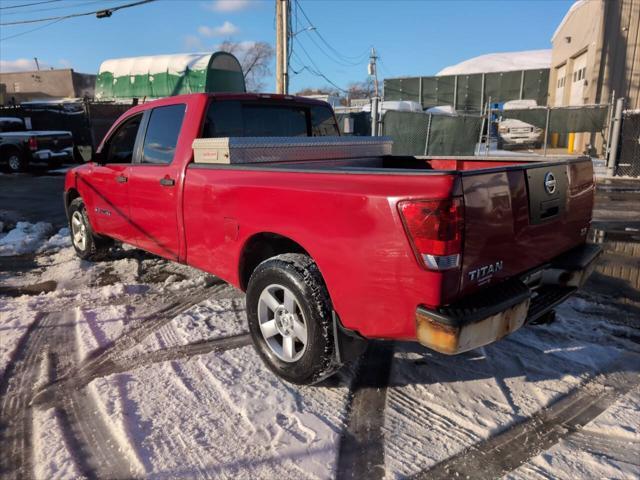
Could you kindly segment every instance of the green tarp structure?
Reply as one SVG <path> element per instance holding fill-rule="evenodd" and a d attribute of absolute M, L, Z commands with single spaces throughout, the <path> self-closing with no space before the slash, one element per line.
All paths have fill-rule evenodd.
<path fill-rule="evenodd" d="M 97 100 L 114 100 L 138 98 L 161 98 L 181 94 L 211 92 L 246 92 L 242 69 L 237 59 L 227 52 L 217 52 L 215 53 L 202 53 L 148 56 L 106 60 L 101 64 L 96 81 L 95 95 Z"/>
<path fill-rule="evenodd" d="M 384 100 L 406 100 L 421 103 L 424 110 L 435 106 L 450 105 L 457 111 L 479 113 L 482 109 L 484 104 L 491 98 L 492 103 L 505 102 L 510 100 L 525 99 L 535 99 L 538 105 L 545 105 L 547 101 L 549 76 L 549 69 L 533 69 L 504 72 L 418 77 L 393 78 L 384 80 Z"/>
<path fill-rule="evenodd" d="M 482 117 L 473 115 L 464 115 L 452 116 L 428 114 L 413 112 L 387 111 L 383 116 L 383 135 L 392 137 L 393 141 L 393 155 L 473 155 L 479 136 L 482 123 Z"/>
<path fill-rule="evenodd" d="M 582 132 L 601 132 L 605 127 L 608 118 L 609 106 L 596 105 L 594 106 L 568 107 L 555 107 L 549 109 L 549 132 L 560 133 L 560 134 Z M 528 109 L 518 109 L 506 110 L 495 113 L 503 119 L 517 119 L 540 128 L 544 129 L 546 125 L 547 108 L 532 108 Z"/>

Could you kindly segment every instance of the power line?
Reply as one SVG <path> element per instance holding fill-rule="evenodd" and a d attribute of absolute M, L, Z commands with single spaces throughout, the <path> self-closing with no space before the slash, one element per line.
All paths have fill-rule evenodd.
<path fill-rule="evenodd" d="M 44 0 L 46 1 L 42 1 L 25 4 L 16 5 L 4 7 L 0 7 L 0 10 L 12 9 L 26 7 L 38 5 L 43 4 L 52 3 L 61 1 L 63 0 Z"/>
<path fill-rule="evenodd" d="M 84 16 L 90 16 L 106 10 L 113 12 L 123 9 L 150 3 L 157 0 L 140 0 L 140 1 L 105 9 L 81 13 L 75 13 L 67 15 L 37 19 L 25 20 L 10 22 L 0 23 L 0 26 L 9 26 L 34 23 L 47 22 L 55 20 L 62 20 Z"/>
<path fill-rule="evenodd" d="M 357 60 L 364 61 L 363 59 L 368 56 L 368 51 L 356 56 L 351 56 L 345 55 L 340 52 L 331 45 L 318 30 L 308 16 L 300 4 L 299 0 L 295 0 L 296 5 L 307 21 L 309 25 L 320 39 L 335 55 L 344 59 L 347 61 L 353 61 Z"/>
<path fill-rule="evenodd" d="M 2 14 L 5 18 L 7 16 L 24 15 L 29 15 L 33 13 L 41 12 L 45 11 L 60 10 L 74 8 L 81 6 L 99 3 L 103 3 L 107 1 L 113 2 L 118 0 L 91 0 L 93 1 L 77 2 L 73 4 L 61 6 L 44 8 L 34 9 L 26 11 L 21 11 L 4 13 Z"/>
<path fill-rule="evenodd" d="M 296 59 L 302 66 L 299 70 L 291 69 L 294 74 L 299 74 L 306 70 L 314 75 L 322 78 L 334 87 L 340 91 L 344 93 L 349 93 L 349 92 L 336 84 L 325 75 L 322 73 L 304 64 L 296 52 L 291 52 Z"/>
<path fill-rule="evenodd" d="M 17 34 L 12 35 L 5 37 L 0 38 L 0 41 L 3 41 L 11 39 L 18 37 L 40 30 L 57 23 L 61 22 L 64 19 L 57 19 L 45 24 L 26 31 L 21 32 Z"/>

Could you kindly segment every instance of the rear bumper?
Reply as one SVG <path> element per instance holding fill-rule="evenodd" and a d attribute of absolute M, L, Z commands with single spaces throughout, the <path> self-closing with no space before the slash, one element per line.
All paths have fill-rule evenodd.
<path fill-rule="evenodd" d="M 595 267 L 595 262 L 602 250 L 598 245 L 585 244 L 559 256 L 543 267 L 502 284 L 484 290 L 453 305 L 435 310 L 431 310 L 421 306 L 416 310 L 416 328 L 418 341 L 427 347 L 445 354 L 455 355 L 496 341 L 521 327 L 526 323 L 537 319 L 560 303 L 582 286 Z"/>
<path fill-rule="evenodd" d="M 47 164 L 62 160 L 71 160 L 73 157 L 73 147 L 67 147 L 63 149 L 58 151 L 54 151 L 47 149 L 39 150 L 32 152 L 31 157 L 31 163 L 45 163 Z"/>

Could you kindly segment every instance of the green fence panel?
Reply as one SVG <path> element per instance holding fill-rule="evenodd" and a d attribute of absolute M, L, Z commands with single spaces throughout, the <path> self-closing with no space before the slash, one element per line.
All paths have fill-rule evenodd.
<path fill-rule="evenodd" d="M 468 115 L 455 117 L 438 115 L 431 115 L 431 123 L 429 127 L 429 115 L 416 112 L 408 112 L 388 111 L 383 116 L 383 135 L 391 137 L 394 141 L 393 150 L 393 155 L 473 155 L 481 126 L 481 117 Z M 429 141 L 427 144 L 427 132 L 429 132 Z"/>
<path fill-rule="evenodd" d="M 511 100 L 519 99 L 522 76 L 522 71 L 513 71 L 515 72 L 492 73 L 485 74 L 485 101 L 489 101 L 490 97 L 492 102 L 505 102 Z"/>
<path fill-rule="evenodd" d="M 427 155 L 472 155 L 474 154 L 480 131 L 482 119 L 480 116 L 473 116 L 469 115 L 450 117 L 446 116 L 432 115 Z"/>
<path fill-rule="evenodd" d="M 386 111 L 383 116 L 383 136 L 390 136 L 393 140 L 393 155 L 424 155 L 428 116 L 422 113 L 413 112 Z"/>
<path fill-rule="evenodd" d="M 599 132 L 604 129 L 608 118 L 608 106 L 594 106 L 592 107 L 570 108 L 563 108 L 551 109 L 549 127 L 550 132 L 564 133 L 577 132 Z"/>
<path fill-rule="evenodd" d="M 458 76 L 458 83 L 456 103 L 456 110 L 464 112 L 480 112 L 482 107 L 482 74 L 474 74 L 472 75 L 462 75 Z"/>
<path fill-rule="evenodd" d="M 548 68 L 538 70 L 528 70 L 524 71 L 523 88 L 523 92 L 522 99 L 533 99 L 537 101 L 538 105 L 547 105 L 548 92 L 549 72 Z"/>
<path fill-rule="evenodd" d="M 608 106 L 586 106 L 584 107 L 567 107 L 551 108 L 549 114 L 549 131 L 561 134 L 575 132 L 599 132 L 604 130 L 608 116 Z M 540 128 L 545 128 L 546 122 L 547 108 L 534 108 L 532 109 L 521 109 L 507 110 L 500 112 L 501 119 L 517 119 Z"/>
<path fill-rule="evenodd" d="M 454 105 L 459 112 L 477 113 L 481 111 L 484 103 L 491 97 L 493 103 L 504 102 L 517 99 L 534 99 L 540 105 L 545 105 L 547 101 L 549 76 L 549 69 L 537 69 L 506 72 L 488 73 L 484 74 L 484 95 L 483 91 L 483 74 L 417 77 L 411 77 L 388 79 L 384 79 L 384 94 L 385 100 L 402 100 L 421 101 L 424 109 L 441 105 Z M 420 98 L 420 79 L 422 79 L 422 95 Z"/>
<path fill-rule="evenodd" d="M 400 79 L 386 79 L 383 81 L 384 89 L 384 100 L 394 101 L 401 100 L 402 98 L 401 83 Z"/>
<path fill-rule="evenodd" d="M 534 108 L 530 109 L 520 109 L 506 110 L 498 113 L 498 116 L 504 120 L 509 119 L 516 119 L 540 128 L 545 128 L 547 109 L 545 108 Z"/>

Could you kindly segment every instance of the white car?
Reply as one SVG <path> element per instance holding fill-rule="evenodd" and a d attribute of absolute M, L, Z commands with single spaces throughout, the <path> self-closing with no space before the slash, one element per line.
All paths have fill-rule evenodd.
<path fill-rule="evenodd" d="M 535 148 L 540 148 L 543 133 L 543 129 L 517 119 L 505 119 L 498 122 L 499 148 L 504 149 L 508 149 L 520 147 Z"/>

